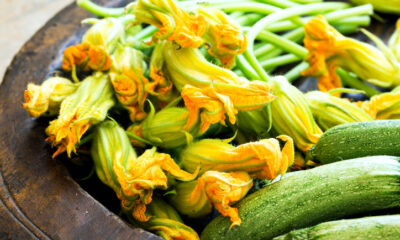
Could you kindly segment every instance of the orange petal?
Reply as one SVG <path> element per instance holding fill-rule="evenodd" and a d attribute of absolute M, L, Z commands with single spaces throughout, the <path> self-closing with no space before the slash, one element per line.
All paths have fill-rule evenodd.
<path fill-rule="evenodd" d="M 224 216 L 229 216 L 232 222 L 231 227 L 237 225 L 241 225 L 241 220 L 239 217 L 238 212 L 236 208 L 232 208 L 230 205 L 242 199 L 247 193 L 253 185 L 251 177 L 245 172 L 237 172 L 225 173 L 213 171 L 208 171 L 201 176 L 198 181 L 198 184 L 201 185 L 207 196 L 209 200 L 218 211 Z"/>

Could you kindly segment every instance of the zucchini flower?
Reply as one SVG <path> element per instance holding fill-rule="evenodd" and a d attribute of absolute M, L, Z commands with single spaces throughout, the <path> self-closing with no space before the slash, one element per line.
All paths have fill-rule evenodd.
<path fill-rule="evenodd" d="M 180 163 L 183 168 L 190 172 L 194 172 L 200 166 L 200 175 L 210 170 L 223 172 L 236 171 L 246 171 L 252 177 L 256 177 L 260 179 L 267 179 L 271 180 L 276 178 L 279 174 L 283 175 L 289 166 L 293 163 L 294 157 L 294 148 L 293 141 L 290 137 L 282 135 L 277 138 L 286 142 L 281 150 L 280 145 L 278 140 L 272 138 L 268 139 L 263 139 L 256 142 L 251 142 L 235 147 L 223 140 L 217 139 L 204 139 L 190 144 L 180 153 Z"/>
<path fill-rule="evenodd" d="M 289 83 L 286 78 L 279 76 L 272 79 L 270 83 L 272 92 L 277 97 L 276 100 L 272 101 L 270 105 L 272 114 L 272 126 L 278 134 L 287 135 L 293 138 L 294 142 L 299 149 L 306 152 L 312 145 L 316 143 L 322 134 L 321 130 L 316 123 L 306 99 L 303 93 L 298 89 Z"/>
<path fill-rule="evenodd" d="M 192 47 L 196 48 L 202 45 L 203 41 L 201 37 L 206 29 L 207 23 L 203 17 L 193 12 L 188 13 L 180 7 L 177 4 L 174 0 L 138 0 L 134 7 L 133 14 L 135 15 L 137 23 L 145 23 L 150 24 L 158 28 L 160 30 L 153 34 L 153 41 L 162 40 L 175 41 L 181 48 Z"/>
<path fill-rule="evenodd" d="M 364 102 L 360 104 L 361 108 L 367 113 L 374 119 L 380 120 L 387 119 L 400 119 L 400 88 L 398 87 L 389 92 L 373 96 L 369 101 Z"/>
<path fill-rule="evenodd" d="M 153 232 L 163 238 L 167 240 L 200 240 L 198 234 L 191 228 L 183 223 L 183 222 L 179 215 L 174 208 L 162 200 L 156 198 L 147 206 L 146 215 L 150 216 L 149 221 L 138 225 L 141 227 L 149 231 Z"/>
<path fill-rule="evenodd" d="M 82 22 L 85 23 L 89 23 L 93 24 L 86 32 L 82 38 L 82 43 L 87 42 L 93 45 L 98 46 L 102 46 L 108 54 L 112 54 L 117 47 L 117 43 L 124 43 L 125 33 L 125 25 L 134 21 L 134 17 L 127 17 L 115 18 L 110 17 L 102 19 L 87 19 Z"/>
<path fill-rule="evenodd" d="M 117 97 L 119 101 L 129 112 L 130 118 L 133 122 L 137 120 L 142 120 L 147 116 L 143 109 L 144 107 L 144 103 L 147 97 L 147 93 L 144 86 L 148 83 L 148 79 L 143 75 L 147 67 L 145 61 L 143 60 L 144 56 L 142 52 L 129 47 L 119 46 L 112 56 L 113 62 L 113 66 L 110 72 L 110 77 Z"/>
<path fill-rule="evenodd" d="M 69 157 L 71 153 L 76 151 L 76 146 L 79 142 L 81 137 L 89 128 L 91 126 L 101 122 L 105 119 L 108 111 L 115 103 L 113 96 L 113 91 L 112 86 L 107 75 L 98 72 L 94 75 L 88 77 L 83 80 L 76 91 L 72 94 L 65 98 L 61 104 L 59 116 L 56 120 L 51 121 L 46 131 L 49 137 L 46 139 L 54 146 L 58 147 L 57 151 L 53 154 L 53 158 L 66 150 Z"/>
<path fill-rule="evenodd" d="M 164 59 L 168 59 L 164 64 L 164 71 L 173 82 L 178 91 L 181 91 L 185 85 L 191 85 L 198 88 L 209 87 L 212 83 L 214 87 L 221 86 L 220 88 L 227 87 L 226 85 L 229 84 L 233 90 L 233 84 L 243 84 L 244 80 L 240 78 L 233 72 L 227 69 L 222 68 L 207 61 L 199 49 L 193 48 L 189 48 L 177 49 L 177 46 L 170 42 L 162 42 L 160 47 L 162 47 Z"/>
<path fill-rule="evenodd" d="M 233 65 L 235 60 L 235 56 L 242 53 L 246 49 L 247 45 L 247 41 L 246 37 L 241 30 L 240 25 L 227 15 L 220 10 L 209 8 L 199 8 L 198 13 L 203 16 L 204 16 L 208 23 L 208 27 L 203 36 L 203 38 L 208 46 L 208 53 L 213 56 L 219 59 L 223 67 L 231 68 Z"/>
<path fill-rule="evenodd" d="M 310 68 L 303 72 L 303 75 L 310 75 L 318 77 L 318 86 L 321 91 L 327 91 L 331 89 L 341 87 L 341 83 L 340 78 L 336 72 L 337 68 L 340 67 L 359 76 L 361 79 L 382 87 L 392 87 L 400 84 L 400 66 L 391 52 L 379 39 L 370 33 L 364 30 L 363 32 L 375 42 L 382 51 L 371 45 L 344 36 L 327 23 L 323 16 L 319 16 L 311 20 L 305 25 L 306 36 L 304 41 L 305 47 L 309 50 L 309 54 L 306 59 L 310 64 Z"/>
<path fill-rule="evenodd" d="M 350 0 L 350 2 L 351 2 L 358 5 L 371 4 L 373 5 L 373 9 L 380 12 L 394 14 L 400 14 L 400 1 L 398 0 Z"/>
<path fill-rule="evenodd" d="M 172 99 L 173 95 L 173 86 L 172 82 L 165 77 L 163 72 L 163 68 L 165 60 L 163 54 L 163 44 L 157 44 L 154 48 L 151 56 L 150 65 L 150 77 L 152 81 L 146 85 L 146 91 L 150 94 L 157 97 L 161 101 L 166 102 Z"/>
<path fill-rule="evenodd" d="M 268 112 L 265 107 L 256 110 L 248 111 L 239 111 L 237 115 L 237 123 L 238 128 L 241 132 L 243 134 L 248 138 L 256 139 L 268 137 L 270 135 L 268 134 L 270 127 L 271 123 L 269 119 Z"/>
<path fill-rule="evenodd" d="M 80 44 L 66 48 L 64 52 L 62 68 L 67 71 L 71 71 L 75 66 L 86 71 L 94 70 L 95 71 L 106 71 L 110 68 L 111 64 L 111 59 L 107 53 L 102 46 L 93 45 L 87 42 L 85 42 Z"/>
<path fill-rule="evenodd" d="M 252 110 L 260 108 L 269 103 L 274 98 L 269 93 L 269 86 L 256 81 L 251 84 L 231 85 L 231 90 L 228 84 L 221 90 L 219 85 L 210 84 L 212 85 L 210 87 L 198 88 L 187 84 L 182 90 L 181 95 L 190 114 L 188 122 L 188 126 L 190 126 L 198 121 L 199 116 L 201 120 L 201 133 L 204 133 L 208 129 L 211 124 L 220 122 L 223 125 L 225 125 L 225 113 L 229 118 L 230 123 L 235 124 L 238 110 Z"/>
<path fill-rule="evenodd" d="M 68 79 L 60 77 L 51 77 L 43 82 L 40 86 L 32 83 L 29 83 L 24 93 L 25 102 L 23 106 L 28 113 L 33 117 L 48 116 L 56 116 L 59 111 L 61 103 L 65 98 L 75 92 L 79 84 L 75 84 Z"/>
<path fill-rule="evenodd" d="M 344 99 L 332 96 L 330 94 L 318 91 L 311 91 L 313 92 L 308 92 L 305 96 L 309 105 L 313 115 L 319 126 L 325 131 L 334 126 L 347 123 L 355 122 L 368 121 L 374 120 L 360 108 L 349 102 Z"/>
<path fill-rule="evenodd" d="M 194 123 L 189 126 L 187 124 L 189 117 L 189 111 L 185 108 L 173 107 L 165 108 L 155 114 L 154 106 L 150 105 L 151 109 L 146 119 L 139 125 L 134 125 L 128 128 L 128 131 L 151 142 L 153 145 L 165 148 L 174 148 L 185 145 L 188 141 L 187 137 L 188 134 L 194 137 L 198 136 L 200 131 L 200 122 Z"/>
<path fill-rule="evenodd" d="M 390 38 L 388 42 L 389 49 L 390 49 L 395 57 L 396 57 L 397 61 L 400 61 L 400 19 L 398 19 L 396 24 L 396 28 L 394 32 Z M 400 5 L 400 2 L 399 3 Z M 400 11 L 400 8 L 399 9 Z"/>
<path fill-rule="evenodd" d="M 184 181 L 191 181 L 197 177 L 197 171 L 193 174 L 188 173 L 180 169 L 173 159 L 167 154 L 156 152 L 155 148 L 150 149 L 145 151 L 142 155 L 138 157 L 133 149 L 125 132 L 116 122 L 106 121 L 97 128 L 93 141 L 91 152 L 94 160 L 97 174 L 102 181 L 113 189 L 121 200 L 121 204 L 124 210 L 132 212 L 134 218 L 140 221 L 147 221 L 149 218 L 145 215 L 146 205 L 152 201 L 153 190 L 157 188 L 167 189 L 167 173 L 179 180 Z"/>
<path fill-rule="evenodd" d="M 107 18 L 103 19 L 88 19 L 82 22 L 93 23 L 93 25 L 85 34 L 82 39 L 82 43 L 74 46 L 71 46 L 65 49 L 64 54 L 62 68 L 67 71 L 71 71 L 75 66 L 86 71 L 92 70 L 97 71 L 107 71 L 111 66 L 112 62 L 110 56 L 116 48 L 118 42 L 123 42 L 125 30 L 124 24 L 128 23 L 127 18 Z"/>
<path fill-rule="evenodd" d="M 181 183 L 176 186 L 176 194 L 171 199 L 172 205 L 181 213 L 190 217 L 199 217 L 211 213 L 213 205 L 223 216 L 229 216 L 232 223 L 231 227 L 242 224 L 237 209 L 230 206 L 231 205 L 245 197 L 253 184 L 251 177 L 245 172 L 232 172 L 226 173 L 214 171 L 208 171 L 195 181 L 185 183 Z"/>

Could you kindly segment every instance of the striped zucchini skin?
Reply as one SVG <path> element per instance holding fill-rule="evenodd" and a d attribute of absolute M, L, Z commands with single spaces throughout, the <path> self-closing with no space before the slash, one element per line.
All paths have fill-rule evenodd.
<path fill-rule="evenodd" d="M 322 223 L 313 227 L 292 231 L 284 235 L 274 238 L 274 240 L 348 240 L 362 240 L 371 239 L 376 240 L 380 239 L 385 240 L 400 240 L 400 215 L 391 215 L 389 216 L 385 216 L 369 217 L 357 219 L 335 221 Z"/>
<path fill-rule="evenodd" d="M 218 239 L 246 240 L 269 239 L 296 229 L 312 226 L 322 222 L 338 219 L 356 214 L 360 214 L 375 210 L 396 208 L 400 206 L 400 158 L 388 156 L 374 156 L 337 162 L 301 172 L 270 185 L 248 196 L 236 205 L 242 222 L 240 226 L 229 229 L 231 223 L 228 218 L 220 216 L 214 219 L 205 229 L 200 237 L 205 240 Z"/>
<path fill-rule="evenodd" d="M 308 151 L 308 155 L 313 161 L 322 163 L 324 164 L 343 160 L 368 156 L 383 155 L 400 156 L 400 120 L 376 120 L 378 121 L 361 122 L 345 124 L 334 127 L 325 132 L 314 146 Z"/>

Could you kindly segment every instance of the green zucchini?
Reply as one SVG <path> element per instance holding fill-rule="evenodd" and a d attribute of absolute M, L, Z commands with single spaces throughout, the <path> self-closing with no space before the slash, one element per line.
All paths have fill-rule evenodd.
<path fill-rule="evenodd" d="M 307 153 L 308 157 L 315 162 L 323 163 L 324 164 L 343 160 L 368 156 L 383 155 L 400 156 L 400 120 L 376 120 L 378 121 L 361 122 L 339 125 L 328 130 L 323 134 L 319 140 Z"/>
<path fill-rule="evenodd" d="M 374 156 L 337 162 L 312 169 L 303 171 L 268 186 L 250 195 L 237 204 L 239 215 L 242 221 L 241 225 L 229 229 L 231 223 L 229 218 L 220 216 L 211 221 L 202 233 L 201 238 L 205 240 L 218 239 L 252 240 L 271 239 L 292 230 L 311 226 L 323 222 L 338 219 L 357 214 L 362 214 L 372 211 L 384 209 L 392 209 L 400 207 L 400 158 L 388 156 Z"/>
<path fill-rule="evenodd" d="M 400 215 L 391 215 L 387 216 L 368 217 L 364 218 L 327 222 L 311 227 L 303 229 L 291 231 L 290 233 L 274 238 L 274 240 L 348 240 L 360 240 L 371 239 L 375 240 L 379 239 L 390 240 L 396 240 L 400 239 Z"/>

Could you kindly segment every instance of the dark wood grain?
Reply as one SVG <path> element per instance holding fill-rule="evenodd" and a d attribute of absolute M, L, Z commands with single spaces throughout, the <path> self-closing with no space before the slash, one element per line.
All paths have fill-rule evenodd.
<path fill-rule="evenodd" d="M 80 27 L 80 21 L 91 15 L 71 4 L 53 18 L 27 42 L 16 56 L 7 71 L 0 89 L 0 240 L 6 239 L 161 239 L 140 229 L 132 228 L 94 199 L 73 180 L 60 161 L 51 159 L 51 149 L 45 141 L 44 129 L 47 124 L 48 120 L 30 118 L 21 106 L 24 90 L 28 82 L 40 83 L 51 74 L 55 66 L 60 66 L 62 49 L 71 44 L 77 42 L 84 30 Z M 123 1 L 111 1 L 116 5 L 121 5 Z M 104 4 L 105 0 L 99 2 Z"/>

